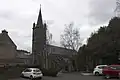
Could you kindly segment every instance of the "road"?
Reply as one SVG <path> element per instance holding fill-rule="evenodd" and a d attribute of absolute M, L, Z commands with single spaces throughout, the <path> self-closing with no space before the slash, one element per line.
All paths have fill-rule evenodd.
<path fill-rule="evenodd" d="M 43 79 L 41 80 L 105 80 L 102 76 L 98 76 L 86 75 L 80 75 L 80 73 L 66 73 L 58 75 L 58 77 L 43 77 Z M 17 79 L 10 79 L 13 80 L 28 80 L 30 79 L 19 78 Z M 118 79 L 109 79 L 112 80 L 120 80 Z"/>

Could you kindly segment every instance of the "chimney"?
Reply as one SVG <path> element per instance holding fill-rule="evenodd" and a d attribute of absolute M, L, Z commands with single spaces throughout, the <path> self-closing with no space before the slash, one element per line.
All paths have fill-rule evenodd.
<path fill-rule="evenodd" d="M 3 35 L 4 34 L 8 34 L 8 33 L 6 30 L 2 30 Z"/>
<path fill-rule="evenodd" d="M 33 24 L 33 30 L 36 26 L 35 21 Z"/>

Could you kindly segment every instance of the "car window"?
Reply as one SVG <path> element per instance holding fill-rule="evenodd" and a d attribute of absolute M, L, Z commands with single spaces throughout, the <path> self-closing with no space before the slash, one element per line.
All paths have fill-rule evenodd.
<path fill-rule="evenodd" d="M 104 66 L 101 66 L 97 68 L 102 69 L 106 67 Z"/>
<path fill-rule="evenodd" d="M 34 72 L 40 72 L 40 70 L 38 69 L 34 70 L 32 71 Z"/>
<path fill-rule="evenodd" d="M 107 66 L 102 66 L 102 69 L 106 67 Z"/>
<path fill-rule="evenodd" d="M 31 72 L 33 70 L 27 69 L 25 70 L 23 71 L 25 72 Z"/>
<path fill-rule="evenodd" d="M 120 70 L 120 66 L 111 66 L 109 67 L 115 70 Z"/>

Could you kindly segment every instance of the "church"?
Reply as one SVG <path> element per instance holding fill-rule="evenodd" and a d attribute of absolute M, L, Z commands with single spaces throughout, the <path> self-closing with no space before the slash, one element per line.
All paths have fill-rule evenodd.
<path fill-rule="evenodd" d="M 39 13 L 37 23 L 33 23 L 33 27 L 32 42 L 32 48 L 33 62 L 31 62 L 35 65 L 39 65 L 42 68 L 49 68 L 53 67 L 58 68 L 58 67 L 68 71 L 72 71 L 74 70 L 73 66 L 74 68 L 72 61 L 73 61 L 72 58 L 75 54 L 76 55 L 77 52 L 70 49 L 65 49 L 65 48 L 52 45 L 50 45 L 46 44 L 46 23 L 43 23 L 41 9 L 41 7 Z"/>

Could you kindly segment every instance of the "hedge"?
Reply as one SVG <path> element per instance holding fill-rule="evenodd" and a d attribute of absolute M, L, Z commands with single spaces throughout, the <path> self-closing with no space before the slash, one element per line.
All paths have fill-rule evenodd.
<path fill-rule="evenodd" d="M 11 67 L 9 68 L 0 68 L 0 73 L 1 77 L 14 78 L 16 78 L 20 77 L 21 72 L 25 69 L 20 67 L 19 68 L 17 67 Z M 3 79 L 0 78 L 0 79 L 1 80 Z"/>
<path fill-rule="evenodd" d="M 57 68 L 52 68 L 46 69 L 45 68 L 41 69 L 41 70 L 44 76 L 49 76 L 56 77 L 59 71 L 60 70 L 55 69 Z"/>
<path fill-rule="evenodd" d="M 38 65 L 35 66 L 34 64 L 33 66 L 29 66 L 27 67 L 38 68 L 42 71 L 44 77 L 45 76 L 49 76 L 56 77 L 58 73 L 61 69 L 54 68 L 50 68 L 48 69 L 42 68 Z"/>

